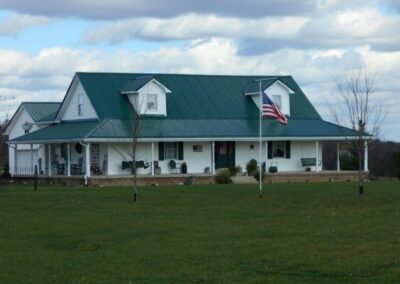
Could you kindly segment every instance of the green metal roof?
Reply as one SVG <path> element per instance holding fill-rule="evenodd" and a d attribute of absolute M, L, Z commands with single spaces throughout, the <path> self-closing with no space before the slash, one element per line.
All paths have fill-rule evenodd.
<path fill-rule="evenodd" d="M 204 119 L 166 119 L 148 118 L 140 121 L 139 137 L 142 139 L 160 139 L 160 140 L 172 138 L 180 139 L 191 138 L 257 138 L 259 135 L 259 123 L 258 119 L 218 119 L 214 120 Z M 130 138 L 132 134 L 131 124 L 129 120 L 107 119 L 101 122 L 92 121 L 64 122 L 33 132 L 15 139 L 9 142 L 27 142 L 54 141 L 89 140 L 104 139 L 121 139 Z M 350 129 L 341 127 L 331 123 L 315 119 L 290 119 L 286 126 L 279 124 L 276 120 L 270 119 L 263 119 L 263 124 L 262 135 L 264 138 L 295 137 L 342 137 L 357 136 L 356 132 Z"/>
<path fill-rule="evenodd" d="M 155 77 L 152 76 L 145 76 L 141 77 L 138 77 L 134 79 L 129 81 L 122 87 L 120 91 L 123 92 L 128 92 L 137 91 L 145 85 Z"/>
<path fill-rule="evenodd" d="M 16 138 L 9 142 L 42 141 L 69 141 L 74 140 L 78 141 L 81 140 L 89 134 L 99 123 L 98 121 L 72 121 L 68 122 L 64 122 L 57 124 L 52 125 L 30 133 Z"/>
<path fill-rule="evenodd" d="M 252 137 L 257 138 L 259 135 L 259 119 L 165 119 L 149 118 L 140 120 L 139 129 L 139 137 L 144 139 L 147 138 L 195 138 Z M 262 126 L 262 137 L 328 137 L 355 136 L 358 134 L 350 129 L 338 126 L 334 124 L 320 120 L 314 119 L 289 119 L 287 126 L 281 125 L 276 119 L 263 119 Z M 131 124 L 127 121 L 112 119 L 107 119 L 98 125 L 86 138 L 128 138 L 132 136 L 132 131 Z"/>
<path fill-rule="evenodd" d="M 248 94 L 250 93 L 254 94 L 255 93 L 259 93 L 260 89 L 260 82 L 256 81 L 254 81 L 248 84 L 243 92 Z M 264 90 L 273 84 L 277 81 L 279 81 L 277 77 L 272 77 L 274 78 L 260 78 L 256 80 L 261 80 L 261 89 Z"/>
<path fill-rule="evenodd" d="M 59 109 L 61 105 L 61 103 L 57 102 L 24 102 L 20 105 L 24 107 L 26 107 L 25 108 L 29 114 L 35 122 L 43 122 L 54 121 L 54 120 Z"/>
<path fill-rule="evenodd" d="M 136 78 L 151 76 L 172 91 L 167 94 L 167 119 L 237 119 L 256 118 L 259 114 L 259 110 L 252 100 L 244 95 L 245 88 L 256 80 L 262 78 L 278 79 L 295 92 L 290 95 L 291 118 L 298 119 L 322 119 L 291 76 L 235 76 L 213 75 L 191 75 L 169 74 L 101 73 L 78 73 L 77 75 L 101 121 L 106 118 L 119 119 L 130 119 L 132 109 L 126 97 L 120 94 L 121 89 L 125 89 L 128 82 L 135 82 Z"/>
<path fill-rule="evenodd" d="M 131 137 L 132 108 L 127 97 L 121 95 L 121 89 L 136 90 L 154 78 L 172 92 L 167 95 L 167 117 L 141 116 L 139 137 L 143 139 L 192 138 L 238 138 L 243 137 L 256 138 L 259 134 L 259 110 L 252 99 L 244 94 L 245 90 L 252 90 L 258 86 L 257 79 L 272 79 L 263 82 L 262 88 L 266 88 L 278 80 L 295 92 L 290 94 L 290 115 L 287 126 L 283 126 L 273 119 L 263 119 L 263 137 L 336 137 L 357 136 L 356 131 L 323 121 L 317 112 L 291 76 L 238 76 L 204 75 L 150 74 L 118 73 L 76 73 L 99 117 L 99 121 L 67 121 L 47 127 L 12 140 L 16 142 L 62 141 L 100 139 L 127 138 Z M 43 115 L 37 119 L 48 118 Z M 53 104 L 55 110 L 59 105 Z M 48 113 L 49 117 L 56 114 Z"/>

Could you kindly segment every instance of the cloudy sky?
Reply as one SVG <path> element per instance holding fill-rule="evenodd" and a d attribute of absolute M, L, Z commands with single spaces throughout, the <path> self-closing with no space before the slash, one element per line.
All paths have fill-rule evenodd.
<path fill-rule="evenodd" d="M 383 106 L 387 114 L 382 134 L 382 139 L 400 141 L 400 0 L 305 0 L 301 1 L 281 0 L 206 0 L 198 1 L 176 0 L 155 1 L 147 0 L 76 0 L 52 1 L 0 0 L 0 121 L 10 117 L 22 101 L 61 101 L 75 72 L 81 71 L 134 72 L 149 72 L 222 74 L 292 75 L 324 118 L 329 120 L 332 106 L 336 104 L 338 93 L 334 78 L 342 78 L 346 72 L 359 68 L 367 69 L 375 77 L 376 87 L 373 103 Z"/>

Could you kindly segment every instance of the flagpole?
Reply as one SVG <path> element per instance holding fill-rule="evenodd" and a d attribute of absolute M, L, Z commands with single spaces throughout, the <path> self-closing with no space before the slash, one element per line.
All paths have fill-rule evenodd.
<path fill-rule="evenodd" d="M 260 80 L 254 80 L 254 82 L 259 82 L 259 106 L 260 110 L 259 121 L 259 159 L 260 163 L 259 172 L 259 184 L 260 198 L 264 197 L 263 196 L 263 192 L 262 167 L 262 119 L 264 111 L 264 105 L 262 89 L 262 81 L 272 80 L 276 80 L 279 78 L 273 77 L 275 78 L 270 77 L 272 78 L 258 79 Z M 285 117 L 275 106 L 272 102 L 268 103 L 274 105 L 274 111 L 278 113 L 278 115 L 283 116 L 284 121 L 282 121 L 276 116 L 272 116 L 273 117 L 277 119 L 278 119 L 281 124 L 287 124 L 286 118 Z M 266 101 L 271 101 L 270 100 L 266 94 Z M 271 117 L 269 113 L 267 117 Z M 266 151 L 268 151 L 267 148 L 266 146 Z"/>
<path fill-rule="evenodd" d="M 259 184 L 260 198 L 264 197 L 263 196 L 262 187 L 262 110 L 263 106 L 262 101 L 262 82 L 260 79 L 259 84 L 259 93 L 260 97 L 259 100 L 260 106 L 259 125 L 259 164 L 260 162 L 259 171 Z"/>

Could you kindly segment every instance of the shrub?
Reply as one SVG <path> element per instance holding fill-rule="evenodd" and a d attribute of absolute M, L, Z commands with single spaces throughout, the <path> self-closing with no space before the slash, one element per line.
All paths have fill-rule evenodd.
<path fill-rule="evenodd" d="M 249 176 L 254 175 L 254 174 L 257 169 L 257 161 L 255 159 L 251 159 L 246 165 L 246 169 Z"/>
<path fill-rule="evenodd" d="M 239 172 L 238 171 L 237 167 L 233 166 L 230 166 L 229 169 L 230 176 L 237 176 L 235 175 Z"/>
<path fill-rule="evenodd" d="M 230 183 L 230 172 L 226 170 L 222 171 L 220 171 L 216 176 L 216 183 L 221 184 L 226 184 Z"/>

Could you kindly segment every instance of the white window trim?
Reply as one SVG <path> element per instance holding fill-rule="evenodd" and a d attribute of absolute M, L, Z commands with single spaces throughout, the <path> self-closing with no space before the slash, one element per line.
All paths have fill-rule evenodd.
<path fill-rule="evenodd" d="M 146 110 L 149 111 L 157 111 L 159 110 L 158 103 L 158 96 L 157 94 L 149 93 L 147 96 Z M 156 106 L 153 108 L 149 108 L 149 104 L 153 104 Z M 152 100 L 149 99 L 152 98 Z"/>
<path fill-rule="evenodd" d="M 282 110 L 282 95 L 278 94 L 273 94 L 272 93 L 271 98 L 273 102 L 278 108 L 280 110 Z"/>
<path fill-rule="evenodd" d="M 178 147 L 178 142 L 164 142 L 164 159 L 167 159 L 178 160 L 179 151 Z M 169 157 L 171 156 L 167 155 L 167 151 L 171 151 L 172 153 L 172 146 L 171 149 L 167 149 L 169 144 L 170 146 L 174 145 L 175 149 L 175 156 L 173 157 Z"/>

